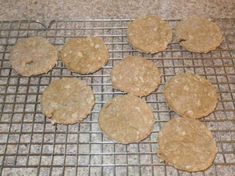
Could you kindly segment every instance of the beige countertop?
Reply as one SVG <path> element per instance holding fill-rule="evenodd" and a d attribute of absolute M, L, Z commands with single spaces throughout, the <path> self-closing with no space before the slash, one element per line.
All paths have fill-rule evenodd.
<path fill-rule="evenodd" d="M 141 56 L 141 53 L 137 52 L 128 44 L 126 27 L 130 20 L 101 20 L 86 22 L 76 21 L 69 23 L 62 21 L 51 23 L 51 28 L 46 29 L 40 24 L 28 21 L 20 23 L 16 22 L 0 22 L 0 152 L 0 175 L 22 175 L 26 176 L 63 175 L 71 176 L 80 175 L 114 176 L 134 175 L 148 176 L 152 175 L 165 176 L 185 175 L 202 176 L 230 176 L 234 174 L 235 166 L 235 137 L 234 102 L 235 78 L 234 25 L 235 19 L 229 20 L 224 19 L 217 21 L 225 33 L 226 39 L 218 49 L 206 54 L 201 54 L 188 52 L 181 48 L 177 42 L 172 42 L 166 51 L 151 55 L 144 55 L 144 57 L 151 59 L 157 64 L 162 74 L 162 83 L 157 91 L 146 98 L 147 103 L 152 106 L 156 121 L 152 134 L 142 142 L 128 145 L 122 145 L 108 139 L 101 131 L 98 124 L 98 116 L 102 106 L 114 96 L 120 95 L 120 92 L 112 88 L 110 76 L 113 65 L 117 64 L 123 57 L 131 54 Z M 161 161 L 156 154 L 158 150 L 158 134 L 165 122 L 176 116 L 167 106 L 163 94 L 165 83 L 178 72 L 184 71 L 197 73 L 204 76 L 214 84 L 220 91 L 220 99 L 217 109 L 202 121 L 212 131 L 218 145 L 218 153 L 213 165 L 206 171 L 191 174 L 177 170 Z M 147 15 L 158 15 L 165 19 L 176 19 L 192 15 L 199 15 L 214 18 L 235 18 L 235 0 L 140 0 L 95 0 L 91 1 L 85 0 L 0 0 L 0 21 L 21 20 L 36 20 L 46 24 L 53 20 L 72 20 L 88 18 L 134 18 Z M 33 77 L 20 77 L 12 70 L 9 60 L 9 53 L 18 39 L 35 35 L 46 37 L 52 44 L 61 48 L 66 40 L 72 37 L 95 35 L 102 36 L 110 52 L 110 61 L 104 68 L 97 72 L 83 77 L 66 69 L 61 62 L 47 74 Z M 90 116 L 78 125 L 53 125 L 41 114 L 40 99 L 41 95 L 50 82 L 63 76 L 81 78 L 93 87 L 96 98 L 96 104 Z M 169 24 L 173 26 L 177 23 L 173 20 L 169 20 Z"/>
<path fill-rule="evenodd" d="M 0 20 L 19 20 L 23 19 L 32 20 L 37 20 L 41 22 L 48 22 L 52 20 L 72 20 L 88 18 L 135 18 L 140 16 L 151 15 L 158 15 L 164 18 L 180 18 L 191 15 L 199 15 L 211 17 L 213 18 L 224 17 L 230 18 L 235 17 L 235 0 L 179 0 L 175 1 L 169 0 L 131 0 L 127 1 L 119 0 L 87 0 L 83 1 L 73 0 L 26 0 L 0 0 Z"/>

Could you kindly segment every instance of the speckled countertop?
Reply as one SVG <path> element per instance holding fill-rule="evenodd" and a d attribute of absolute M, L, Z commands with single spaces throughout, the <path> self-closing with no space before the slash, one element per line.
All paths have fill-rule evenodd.
<path fill-rule="evenodd" d="M 199 54 L 191 53 L 181 49 L 178 43 L 172 43 L 166 51 L 151 56 L 146 54 L 145 57 L 153 59 L 161 70 L 163 82 L 157 91 L 146 98 L 147 103 L 152 106 L 157 120 L 152 134 L 140 143 L 125 145 L 116 143 L 108 139 L 100 130 L 98 123 L 98 114 L 102 106 L 115 95 L 119 95 L 120 91 L 113 91 L 109 76 L 113 65 L 118 63 L 120 59 L 130 54 L 140 55 L 127 43 L 126 29 L 129 20 L 114 20 L 112 23 L 108 20 L 102 24 L 102 20 L 92 21 L 84 23 L 77 21 L 66 23 L 62 21 L 52 24 L 50 29 L 44 31 L 43 25 L 33 22 L 12 22 L 0 23 L 0 164 L 0 175 L 7 176 L 27 176 L 61 175 L 74 176 L 78 175 L 117 176 L 138 176 L 142 175 L 147 176 L 153 175 L 162 176 L 188 175 L 199 176 L 232 176 L 235 172 L 235 116 L 234 109 L 235 75 L 234 28 L 235 20 L 218 20 L 218 24 L 222 27 L 227 38 L 217 50 L 207 54 Z M 110 61 L 104 69 L 83 78 L 93 88 L 96 98 L 96 104 L 91 115 L 81 123 L 67 126 L 63 125 L 54 126 L 41 114 L 40 103 L 40 95 L 53 79 L 58 79 L 62 76 L 81 77 L 61 66 L 61 63 L 47 74 L 36 77 L 20 77 L 11 68 L 9 61 L 9 52 L 19 38 L 36 35 L 47 36 L 48 40 L 57 46 L 62 47 L 66 39 L 83 35 L 102 35 L 110 52 Z M 220 89 L 220 99 L 216 111 L 206 118 L 204 123 L 213 133 L 218 145 L 218 153 L 215 160 L 215 164 L 206 171 L 192 174 L 179 171 L 170 166 L 166 165 L 157 157 L 156 153 L 158 146 L 157 141 L 158 133 L 164 123 L 175 115 L 168 108 L 163 96 L 164 83 L 176 73 L 184 71 L 193 72 L 205 76 Z M 95 0 L 91 1 L 67 0 L 0 0 L 0 21 L 23 20 L 36 20 L 46 24 L 53 20 L 72 20 L 88 18 L 134 18 L 146 15 L 158 15 L 165 19 L 180 18 L 191 15 L 200 15 L 215 18 L 235 18 L 235 0 L 179 0 L 175 1 L 165 0 Z M 169 21 L 170 25 L 175 26 L 175 21 Z"/>
<path fill-rule="evenodd" d="M 228 18 L 235 17 L 235 0 L 179 0 L 175 1 L 169 0 L 131 0 L 127 1 L 119 0 L 87 0 L 83 1 L 75 0 L 9 0 L 0 0 L 0 20 L 14 20 L 23 19 L 38 20 L 41 22 L 46 22 L 57 19 L 64 20 L 70 19 L 93 18 L 133 18 L 146 15 L 158 15 L 164 18 L 182 18 L 182 17 L 194 14 L 195 15 L 202 15 L 212 17 L 226 17 Z"/>

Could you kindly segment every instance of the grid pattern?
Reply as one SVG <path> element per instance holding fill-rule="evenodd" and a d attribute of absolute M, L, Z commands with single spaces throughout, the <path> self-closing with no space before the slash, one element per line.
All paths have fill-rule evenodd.
<path fill-rule="evenodd" d="M 191 53 L 185 50 L 173 39 L 166 51 L 155 54 L 142 54 L 133 49 L 127 42 L 127 24 L 132 20 L 128 19 L 97 19 L 95 20 L 65 21 L 54 21 L 48 26 L 32 21 L 24 21 L 0 22 L 0 175 L 4 175 L 18 173 L 24 175 L 87 175 L 114 176 L 127 175 L 140 176 L 157 175 L 161 176 L 176 175 L 225 175 L 232 176 L 235 172 L 235 19 L 215 19 L 225 33 L 225 39 L 221 46 L 216 50 L 206 54 Z M 178 72 L 190 72 L 199 74 L 208 79 L 218 88 L 220 97 L 218 106 L 215 111 L 202 121 L 214 133 L 219 151 L 212 167 L 204 172 L 190 173 L 179 171 L 159 160 L 156 154 L 158 146 L 158 134 L 163 124 L 176 115 L 170 110 L 165 102 L 163 95 L 164 84 Z M 115 96 L 124 94 L 112 88 L 110 74 L 112 67 L 127 55 L 139 55 L 151 60 L 157 64 L 162 74 L 162 83 L 157 91 L 145 98 L 148 104 L 152 106 L 156 121 L 152 134 L 145 140 L 136 144 L 122 145 L 108 139 L 102 134 L 97 123 L 99 111 L 106 102 Z M 110 59 L 108 64 L 102 69 L 93 74 L 83 75 L 73 73 L 66 69 L 61 61 L 48 74 L 32 77 L 23 77 L 16 74 L 9 64 L 9 52 L 18 39 L 36 35 L 45 37 L 53 44 L 60 49 L 69 38 L 88 36 L 92 35 L 101 36 L 104 40 L 110 52 Z M 76 77 L 85 81 L 93 88 L 96 99 L 96 103 L 90 116 L 79 124 L 71 125 L 52 125 L 40 112 L 40 97 L 44 89 L 54 80 L 63 77 Z M 167 20 L 173 28 L 180 20 Z"/>

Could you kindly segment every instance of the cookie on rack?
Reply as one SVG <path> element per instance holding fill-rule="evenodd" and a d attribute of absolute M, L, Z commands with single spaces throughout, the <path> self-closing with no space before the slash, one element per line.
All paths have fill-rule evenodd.
<path fill-rule="evenodd" d="M 150 107 L 146 104 L 144 100 L 132 95 L 126 95 L 120 96 L 114 98 L 105 105 L 102 109 L 99 116 L 99 125 L 102 130 L 109 138 L 121 143 L 125 144 L 138 142 L 149 136 L 153 129 L 154 121 L 154 116 Z"/>
<path fill-rule="evenodd" d="M 162 20 L 161 19 L 160 17 L 156 16 L 148 16 L 143 18 L 137 19 L 132 22 L 128 25 L 128 38 L 129 42 L 133 45 L 133 47 L 142 52 L 149 53 L 156 53 L 162 51 L 164 51 L 167 47 L 167 45 L 171 42 L 172 38 L 172 30 L 168 23 Z"/>
<path fill-rule="evenodd" d="M 85 82 L 75 78 L 65 78 L 53 81 L 45 90 L 42 95 L 41 102 L 42 111 L 45 116 L 50 119 L 52 123 L 68 124 L 72 124 L 80 122 L 90 114 L 95 101 L 94 95 L 91 88 L 87 86 Z"/>
<path fill-rule="evenodd" d="M 166 85 L 164 92 L 164 94 L 166 101 L 172 110 L 184 117 L 193 118 L 201 118 L 206 116 L 211 113 L 215 109 L 218 102 L 218 97 L 217 90 L 209 81 L 198 75 L 190 73 L 179 73 L 170 79 Z"/>
<path fill-rule="evenodd" d="M 108 61 L 109 54 L 107 49 L 102 38 L 98 37 L 88 37 L 86 38 L 82 38 L 70 39 L 65 45 L 62 49 L 60 53 L 60 56 L 63 62 L 68 69 L 74 72 L 77 72 L 81 74 L 85 74 L 92 73 L 98 70 L 104 66 Z"/>
<path fill-rule="evenodd" d="M 216 143 L 209 129 L 201 122 L 194 119 L 184 118 L 174 118 L 166 123 L 162 130 L 159 133 L 159 138 L 158 136 L 159 144 L 159 149 L 158 154 L 160 158 L 170 165 L 171 165 L 178 169 L 191 172 L 201 171 L 205 170 L 211 166 L 215 158 L 217 151 Z"/>
<path fill-rule="evenodd" d="M 179 23 L 176 28 L 176 36 L 182 46 L 186 49 L 192 52 L 206 53 L 210 51 L 214 50 L 222 43 L 223 39 L 223 33 L 217 24 L 213 22 L 208 19 L 202 17 L 192 16 L 191 16 Z"/>
<path fill-rule="evenodd" d="M 138 96 L 145 96 L 157 89 L 161 81 L 160 72 L 156 65 L 151 61 L 141 57 L 133 56 L 128 56 L 128 57 L 124 59 L 117 65 L 113 68 L 111 78 L 113 87 L 122 91 Z"/>
<path fill-rule="evenodd" d="M 10 54 L 10 62 L 14 70 L 18 73 L 23 76 L 28 76 L 37 75 L 41 74 L 46 73 L 54 67 L 57 61 L 57 49 L 52 45 L 44 38 L 40 37 L 31 37 L 19 40 L 12 50 Z"/>

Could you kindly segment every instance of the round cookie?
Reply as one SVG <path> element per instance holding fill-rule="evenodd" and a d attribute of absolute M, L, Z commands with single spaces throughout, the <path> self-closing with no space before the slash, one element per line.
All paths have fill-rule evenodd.
<path fill-rule="evenodd" d="M 180 42 L 181 45 L 188 50 L 192 52 L 206 53 L 210 51 L 214 50 L 222 43 L 223 39 L 223 34 L 219 27 L 214 23 L 205 18 L 194 16 L 192 16 L 181 22 L 177 25 L 176 30 L 176 36 Z"/>
<path fill-rule="evenodd" d="M 199 121 L 193 119 L 185 118 L 174 118 L 166 123 L 166 124 L 163 128 L 159 133 L 159 149 L 158 154 L 160 158 L 170 165 L 171 165 L 178 169 L 191 172 L 201 171 L 205 170 L 212 165 L 216 155 L 217 151 L 216 143 L 210 131 L 204 124 Z"/>
<path fill-rule="evenodd" d="M 117 65 L 113 68 L 112 73 L 111 80 L 112 78 L 112 84 L 114 88 L 130 93 L 137 96 L 145 96 L 156 90 L 159 85 L 161 81 L 160 75 L 160 71 L 159 70 L 153 62 L 145 59 L 141 57 L 132 56 L 128 56 L 128 57 L 124 59 Z"/>
<path fill-rule="evenodd" d="M 66 67 L 70 70 L 74 72 L 77 72 L 81 74 L 85 74 L 92 73 L 98 70 L 104 66 L 108 61 L 108 57 L 109 57 L 108 51 L 101 37 L 87 37 L 87 38 L 83 38 L 71 39 L 67 42 L 63 48 L 60 53 L 61 58 Z"/>
<path fill-rule="evenodd" d="M 164 94 L 166 101 L 172 110 L 184 117 L 193 118 L 201 118 L 208 115 L 209 114 L 215 109 L 218 102 L 218 97 L 216 88 L 207 80 L 197 75 L 190 73 L 180 73 L 171 78 L 167 84 L 164 91 Z"/>
<path fill-rule="evenodd" d="M 83 120 L 90 113 L 95 102 L 94 95 L 91 88 L 87 86 L 85 82 L 74 78 L 65 78 L 53 81 L 45 90 L 42 95 L 41 103 L 42 111 L 52 122 L 52 123 L 71 124 L 77 123 Z"/>
<path fill-rule="evenodd" d="M 29 76 L 41 74 L 46 73 L 54 67 L 57 61 L 57 49 L 52 45 L 44 38 L 40 37 L 29 37 L 31 38 L 27 38 L 19 40 L 12 50 L 10 54 L 10 62 L 14 70 L 18 73 L 23 76 Z"/>
<path fill-rule="evenodd" d="M 148 136 L 152 131 L 154 123 L 154 116 L 150 107 L 141 99 L 132 95 L 126 95 L 120 96 L 114 98 L 109 102 L 105 104 L 100 113 L 99 118 L 99 125 L 103 132 L 110 138 L 120 143 L 126 144 L 131 143 L 138 142 L 142 140 Z"/>
<path fill-rule="evenodd" d="M 133 47 L 140 51 L 147 53 L 156 53 L 162 51 L 164 51 L 167 47 L 167 45 L 171 42 L 172 38 L 172 30 L 170 26 L 169 26 L 167 22 L 161 20 L 161 18 L 157 16 L 148 16 L 143 18 L 135 20 L 128 25 L 128 38 L 129 42 L 133 45 Z"/>

